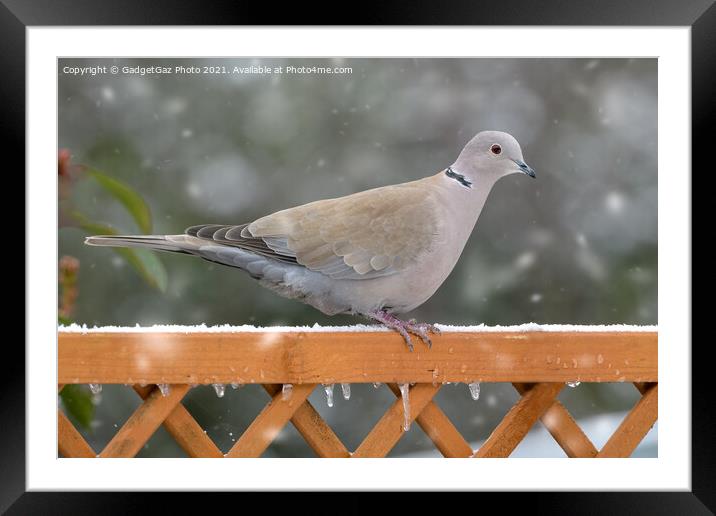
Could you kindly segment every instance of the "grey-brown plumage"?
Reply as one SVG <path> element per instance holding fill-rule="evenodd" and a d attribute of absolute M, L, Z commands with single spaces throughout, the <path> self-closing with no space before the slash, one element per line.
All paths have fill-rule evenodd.
<path fill-rule="evenodd" d="M 277 212 L 248 223 L 236 225 L 207 224 L 190 227 L 181 235 L 111 236 L 87 237 L 88 245 L 138 247 L 189 254 L 244 270 L 266 287 L 283 296 L 303 301 L 327 314 L 348 313 L 365 315 L 398 330 L 412 349 L 408 332 L 415 333 L 428 343 L 430 326 L 400 321 L 393 314 L 410 311 L 428 299 L 446 278 L 459 258 L 493 184 L 501 177 L 518 171 L 534 177 L 534 171 L 525 164 L 518 142 L 507 133 L 488 131 L 477 134 L 465 147 L 453 165 L 435 175 L 402 184 L 381 187 L 334 199 L 321 200 Z"/>

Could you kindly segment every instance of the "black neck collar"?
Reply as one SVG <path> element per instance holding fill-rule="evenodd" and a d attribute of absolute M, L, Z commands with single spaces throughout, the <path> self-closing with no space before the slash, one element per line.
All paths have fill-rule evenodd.
<path fill-rule="evenodd" d="M 467 188 L 472 188 L 472 182 L 468 180 L 465 176 L 456 172 L 450 167 L 448 167 L 445 172 L 446 176 L 458 182 L 463 186 Z"/>

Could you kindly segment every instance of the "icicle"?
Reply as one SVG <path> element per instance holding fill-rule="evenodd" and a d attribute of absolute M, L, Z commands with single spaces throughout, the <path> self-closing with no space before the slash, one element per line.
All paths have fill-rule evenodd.
<path fill-rule="evenodd" d="M 404 413 L 403 431 L 408 431 L 410 428 L 410 416 L 409 393 L 409 384 L 403 383 L 399 385 L 402 398 Z"/>
<path fill-rule="evenodd" d="M 579 381 L 574 381 L 572 382 L 566 382 L 566 385 L 570 387 L 571 388 L 575 388 L 580 385 L 581 382 Z"/>
<path fill-rule="evenodd" d="M 334 384 L 327 384 L 323 386 L 326 394 L 327 404 L 329 408 L 334 406 L 333 405 L 333 392 Z"/>
<path fill-rule="evenodd" d="M 239 387 L 239 384 L 234 382 L 231 383 L 231 388 L 235 390 Z"/>
<path fill-rule="evenodd" d="M 169 384 L 163 383 L 161 384 L 157 384 L 158 387 L 161 392 L 162 396 L 166 397 L 167 396 L 168 396 L 170 392 L 170 388 Z"/>
<path fill-rule="evenodd" d="M 468 384 L 468 385 L 472 399 L 474 400 L 478 400 L 480 395 L 480 383 L 478 382 L 472 382 Z"/>
<path fill-rule="evenodd" d="M 220 398 L 224 396 L 225 390 L 225 384 L 215 383 L 213 384 L 212 384 L 218 398 L 219 397 Z"/>
<path fill-rule="evenodd" d="M 351 387 L 349 383 L 341 383 L 341 387 L 343 396 L 345 400 L 349 400 L 351 395 Z"/>
<path fill-rule="evenodd" d="M 291 384 L 283 384 L 282 389 L 282 400 L 286 401 L 290 399 L 292 395 L 293 385 Z"/>
<path fill-rule="evenodd" d="M 99 394 L 102 390 L 102 384 L 92 384 L 92 383 L 88 385 L 90 389 L 93 394 Z"/>
<path fill-rule="evenodd" d="M 380 387 L 381 383 L 379 382 L 374 382 L 373 385 L 374 388 L 377 389 Z"/>

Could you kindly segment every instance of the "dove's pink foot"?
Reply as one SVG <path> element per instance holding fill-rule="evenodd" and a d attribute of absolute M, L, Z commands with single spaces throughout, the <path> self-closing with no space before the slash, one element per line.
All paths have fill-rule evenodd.
<path fill-rule="evenodd" d="M 414 348 L 409 333 L 416 334 L 430 349 L 432 342 L 428 333 L 440 334 L 440 330 L 433 325 L 425 323 L 417 323 L 415 319 L 406 322 L 399 319 L 390 313 L 380 310 L 365 315 L 370 318 L 377 321 L 390 328 L 398 332 L 403 338 L 411 352 Z"/>

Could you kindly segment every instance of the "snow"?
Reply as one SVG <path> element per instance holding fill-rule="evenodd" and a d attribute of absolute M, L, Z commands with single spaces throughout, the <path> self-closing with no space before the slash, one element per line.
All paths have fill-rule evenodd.
<path fill-rule="evenodd" d="M 450 325 L 436 324 L 437 328 L 444 332 L 555 332 L 654 332 L 658 331 L 658 326 L 654 325 L 631 325 L 623 324 L 601 325 L 547 324 L 529 323 L 519 325 L 501 326 L 502 325 L 490 326 L 483 325 L 463 326 L 454 326 Z"/>
<path fill-rule="evenodd" d="M 229 324 L 210 326 L 204 324 L 198 325 L 175 325 L 131 326 L 90 326 L 73 324 L 67 326 L 59 325 L 58 330 L 65 333 L 184 333 L 239 333 L 243 332 L 250 333 L 275 332 L 360 332 L 383 331 L 393 331 L 381 326 L 360 324 L 351 326 L 323 326 L 316 324 L 312 326 L 274 326 L 264 327 L 249 325 L 234 326 Z"/>
<path fill-rule="evenodd" d="M 305 332 L 385 332 L 393 331 L 383 326 L 359 324 L 350 326 L 321 326 L 316 323 L 312 326 L 272 326 L 264 327 L 249 325 L 234 326 L 229 324 L 212 326 L 200 325 L 179 325 L 127 326 L 90 326 L 74 324 L 66 326 L 62 325 L 58 326 L 58 331 L 64 333 L 215 333 Z M 628 325 L 624 324 L 596 325 L 548 324 L 526 323 L 521 325 L 497 326 L 478 325 L 462 326 L 436 324 L 434 325 L 443 332 L 543 332 L 658 332 L 658 325 Z"/>

